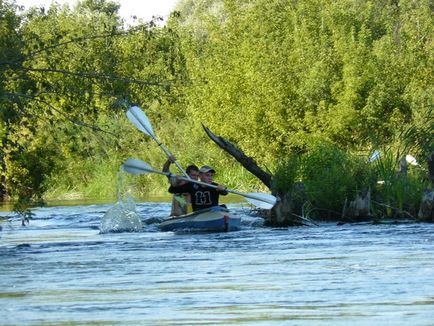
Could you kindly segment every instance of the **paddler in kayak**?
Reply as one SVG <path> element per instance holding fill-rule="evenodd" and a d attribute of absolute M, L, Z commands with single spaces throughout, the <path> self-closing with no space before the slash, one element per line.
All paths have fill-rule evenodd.
<path fill-rule="evenodd" d="M 189 192 L 185 193 L 174 193 L 172 200 L 172 205 L 171 212 L 170 216 L 178 216 L 187 214 L 192 212 L 191 196 Z M 186 172 L 190 178 L 194 180 L 198 180 L 199 176 L 199 168 L 195 165 L 190 165 L 186 168 Z M 166 162 L 164 163 L 162 171 L 165 172 L 170 172 L 170 165 L 176 161 L 175 157 L 170 156 Z M 173 186 L 178 186 L 182 185 L 186 183 L 186 181 L 173 179 L 169 178 L 170 184 Z"/>
<path fill-rule="evenodd" d="M 179 185 L 176 182 L 180 181 L 178 177 L 174 177 L 176 181 L 171 181 L 171 185 L 168 191 L 173 194 L 178 193 L 189 193 L 191 197 L 191 200 L 193 211 L 201 210 L 204 209 L 219 205 L 219 195 L 227 195 L 226 187 L 213 182 L 213 178 L 216 173 L 214 169 L 208 166 L 204 166 L 199 169 L 199 177 L 202 182 L 208 183 L 218 187 L 214 188 L 190 182 L 187 181 L 185 184 Z"/>

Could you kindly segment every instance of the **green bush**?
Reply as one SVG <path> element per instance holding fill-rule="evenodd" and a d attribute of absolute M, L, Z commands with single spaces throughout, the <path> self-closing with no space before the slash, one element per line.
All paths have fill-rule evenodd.
<path fill-rule="evenodd" d="M 290 193 L 293 189 L 293 187 L 297 180 L 299 172 L 300 164 L 300 156 L 294 153 L 290 153 L 290 154 L 280 161 L 279 162 L 273 177 L 273 187 L 277 192 L 284 193 Z"/>
<path fill-rule="evenodd" d="M 420 166 L 414 166 L 408 165 L 408 172 L 400 172 L 398 168 L 399 159 L 405 156 L 402 151 L 394 150 L 390 147 L 381 150 L 379 158 L 372 162 L 372 166 L 376 177 L 376 182 L 373 188 L 373 193 L 372 197 L 376 216 L 393 217 L 410 217 L 415 219 L 423 191 L 428 185 L 426 174 Z"/>
<path fill-rule="evenodd" d="M 307 153 L 302 156 L 301 173 L 301 179 L 305 186 L 307 199 L 310 203 L 315 217 L 325 219 L 335 219 L 341 216 L 345 202 L 349 200 L 353 200 L 359 191 L 368 187 L 369 179 L 369 171 L 366 171 L 364 165 L 360 160 L 352 158 L 350 155 L 333 145 L 325 143 L 321 143 L 313 146 Z"/>

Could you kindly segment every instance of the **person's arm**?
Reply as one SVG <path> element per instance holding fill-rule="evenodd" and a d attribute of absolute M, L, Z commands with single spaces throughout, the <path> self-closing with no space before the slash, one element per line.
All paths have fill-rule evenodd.
<path fill-rule="evenodd" d="M 174 160 L 176 160 L 174 156 L 169 156 L 167 160 L 164 164 L 162 170 L 162 171 L 166 173 L 170 173 L 170 165 L 176 161 Z M 171 185 L 175 185 L 177 184 L 169 175 L 168 177 L 169 181 Z"/>
<path fill-rule="evenodd" d="M 228 195 L 228 191 L 227 191 L 225 186 L 224 185 L 216 184 L 218 183 L 213 183 L 213 185 L 217 186 L 216 190 L 218 191 L 220 195 Z"/>
<path fill-rule="evenodd" d="M 169 156 L 167 160 L 164 164 L 162 170 L 164 172 L 170 172 L 170 165 L 174 163 L 176 160 L 177 159 L 173 156 Z"/>

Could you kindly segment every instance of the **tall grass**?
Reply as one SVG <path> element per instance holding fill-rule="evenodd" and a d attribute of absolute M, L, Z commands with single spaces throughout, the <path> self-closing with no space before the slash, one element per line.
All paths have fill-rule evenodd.
<path fill-rule="evenodd" d="M 289 155 L 286 160 L 281 162 L 274 175 L 274 188 L 284 192 L 291 192 L 295 183 L 300 182 L 304 185 L 304 205 L 308 210 L 311 218 L 330 220 L 340 220 L 346 204 L 351 201 L 355 200 L 358 195 L 362 195 L 370 191 L 372 202 L 371 213 L 378 219 L 386 217 L 415 217 L 421 200 L 423 189 L 428 186 L 426 178 L 423 172 L 419 167 L 409 166 L 407 173 L 398 172 L 398 160 L 404 153 L 395 151 L 391 148 L 382 148 L 379 157 L 371 162 L 366 154 L 361 155 L 342 150 L 329 143 L 319 143 L 311 146 L 306 152 L 299 156 Z"/>
<path fill-rule="evenodd" d="M 421 168 L 417 166 L 408 166 L 408 171 L 398 171 L 398 162 L 405 156 L 404 152 L 387 147 L 380 150 L 381 154 L 379 158 L 373 162 L 372 167 L 376 176 L 377 180 L 376 184 L 373 188 L 374 207 L 376 215 L 388 217 L 408 217 L 415 218 L 419 206 L 423 191 L 428 185 L 427 181 Z"/>
<path fill-rule="evenodd" d="M 286 157 L 281 160 L 277 165 L 277 167 L 273 177 L 273 188 L 277 191 L 281 193 L 290 193 L 294 190 L 294 186 L 298 179 L 298 175 L 301 163 L 300 155 L 293 153 L 289 153 Z"/>
<path fill-rule="evenodd" d="M 335 219 L 340 217 L 346 201 L 354 199 L 359 191 L 368 187 L 369 174 L 364 171 L 363 165 L 359 160 L 352 157 L 347 153 L 330 144 L 322 143 L 315 145 L 306 153 L 302 157 L 302 161 L 300 173 L 300 178 L 305 186 L 307 198 L 310 203 L 311 209 L 316 218 Z"/>

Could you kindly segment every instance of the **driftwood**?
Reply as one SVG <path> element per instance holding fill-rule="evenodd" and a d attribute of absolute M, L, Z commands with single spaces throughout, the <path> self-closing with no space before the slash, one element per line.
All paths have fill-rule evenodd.
<path fill-rule="evenodd" d="M 398 169 L 399 173 L 403 175 L 407 175 L 408 168 L 408 164 L 406 159 L 407 158 L 403 157 L 398 161 Z"/>
<path fill-rule="evenodd" d="M 298 206 L 292 201 L 292 197 L 290 193 L 283 193 L 276 191 L 273 187 L 273 176 L 260 168 L 255 161 L 255 160 L 247 156 L 239 149 L 231 143 L 222 137 L 216 135 L 203 125 L 203 127 L 208 136 L 222 149 L 233 157 L 255 176 L 262 181 L 262 182 L 272 193 L 278 200 L 276 204 L 268 215 L 268 220 L 266 221 L 268 225 L 280 227 L 286 226 L 303 225 L 305 224 L 306 218 L 292 213 L 294 206 Z"/>
<path fill-rule="evenodd" d="M 418 214 L 418 219 L 424 222 L 434 222 L 434 191 L 432 190 L 425 190 L 423 194 L 421 203 Z"/>
<path fill-rule="evenodd" d="M 265 185 L 271 190 L 272 175 L 266 172 L 259 168 L 255 161 L 251 158 L 247 156 L 240 150 L 233 145 L 233 144 L 221 137 L 217 136 L 209 130 L 206 126 L 202 125 L 205 131 L 210 138 L 212 140 L 221 148 L 232 156 L 246 168 L 250 172 L 262 181 L 264 185 Z"/>
<path fill-rule="evenodd" d="M 343 219 L 347 219 L 351 221 L 362 221 L 366 220 L 370 216 L 371 198 L 371 193 L 370 188 L 362 193 L 358 194 L 354 200 L 349 202 L 349 205 L 345 201 L 344 210 L 342 216 Z"/>

